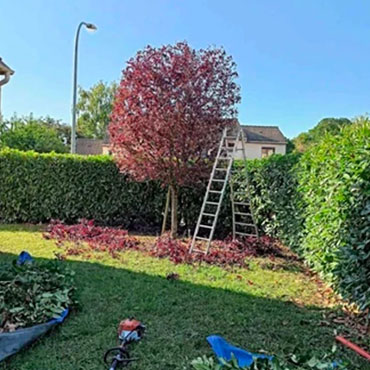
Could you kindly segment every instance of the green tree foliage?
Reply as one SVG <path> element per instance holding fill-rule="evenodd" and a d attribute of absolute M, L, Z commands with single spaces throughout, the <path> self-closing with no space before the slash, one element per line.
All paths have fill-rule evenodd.
<path fill-rule="evenodd" d="M 295 145 L 292 139 L 287 139 L 286 152 L 287 154 L 291 153 L 295 151 Z"/>
<path fill-rule="evenodd" d="M 80 87 L 79 90 L 79 96 L 77 106 L 78 119 L 77 124 L 77 130 L 79 135 L 86 138 L 103 139 L 107 136 L 107 127 L 110 121 L 110 116 L 117 87 L 117 83 L 113 82 L 109 84 L 100 81 L 89 89 L 85 90 Z"/>
<path fill-rule="evenodd" d="M 42 153 L 54 151 L 58 153 L 63 153 L 68 151 L 68 146 L 70 134 L 70 127 L 50 117 L 42 118 L 34 118 L 32 114 L 24 117 L 13 116 L 10 120 L 4 122 L 1 128 L 0 135 L 0 146 L 26 151 L 31 150 Z"/>
<path fill-rule="evenodd" d="M 52 129 L 56 131 L 57 135 L 62 142 L 63 143 L 69 146 L 71 141 L 71 126 L 61 122 L 60 120 L 57 120 L 48 116 L 47 117 L 39 119 L 44 126 Z"/>
<path fill-rule="evenodd" d="M 298 152 L 304 152 L 313 145 L 319 143 L 326 134 L 338 134 L 341 130 L 344 127 L 352 124 L 352 121 L 346 118 L 324 118 L 312 129 L 307 132 L 302 133 L 296 137 L 293 141 L 295 148 Z"/>

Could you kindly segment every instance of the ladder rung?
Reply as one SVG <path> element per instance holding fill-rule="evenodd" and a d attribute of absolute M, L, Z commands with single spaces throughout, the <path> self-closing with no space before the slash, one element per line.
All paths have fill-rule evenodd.
<path fill-rule="evenodd" d="M 226 136 L 225 139 L 232 140 L 236 140 L 237 138 L 238 137 L 234 137 Z"/>
<path fill-rule="evenodd" d="M 209 190 L 210 193 L 221 194 L 222 192 L 223 191 L 213 190 Z"/>
<path fill-rule="evenodd" d="M 190 252 L 201 253 L 205 254 L 207 252 L 199 249 L 192 249 L 192 251 Z"/>
<path fill-rule="evenodd" d="M 212 181 L 217 182 L 225 182 L 225 180 L 219 179 L 212 179 Z"/>
<path fill-rule="evenodd" d="M 234 202 L 235 205 L 242 205 L 249 206 L 250 204 L 251 203 L 239 202 Z"/>
<path fill-rule="evenodd" d="M 229 169 L 225 168 L 217 168 L 214 170 L 221 171 L 226 171 Z"/>
<path fill-rule="evenodd" d="M 257 234 L 253 234 L 238 232 L 236 230 L 235 234 L 246 236 L 250 236 L 257 237 Z"/>
<path fill-rule="evenodd" d="M 220 204 L 218 202 L 214 202 L 206 201 L 206 204 L 216 205 Z"/>
<path fill-rule="evenodd" d="M 201 224 L 200 223 L 199 227 L 210 229 L 212 229 L 212 226 Z"/>
<path fill-rule="evenodd" d="M 232 160 L 232 158 L 228 157 L 218 157 L 218 160 Z"/>
<path fill-rule="evenodd" d="M 252 214 L 250 213 L 236 212 L 233 213 L 236 215 L 241 215 L 248 216 L 252 216 Z"/>
<path fill-rule="evenodd" d="M 209 240 L 211 239 L 207 238 L 196 236 L 195 239 L 196 239 L 207 241 L 211 241 Z"/>
<path fill-rule="evenodd" d="M 201 215 L 211 217 L 215 217 L 215 214 L 205 213 L 204 213 Z"/>
<path fill-rule="evenodd" d="M 235 222 L 236 225 L 241 225 L 245 226 L 256 227 L 254 224 L 239 222 Z"/>

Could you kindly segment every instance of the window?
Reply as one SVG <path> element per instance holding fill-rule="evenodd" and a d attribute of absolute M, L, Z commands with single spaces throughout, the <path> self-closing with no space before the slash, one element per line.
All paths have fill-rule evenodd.
<path fill-rule="evenodd" d="M 261 157 L 264 158 L 268 157 L 274 154 L 275 154 L 275 148 L 273 147 L 262 147 L 261 152 Z"/>

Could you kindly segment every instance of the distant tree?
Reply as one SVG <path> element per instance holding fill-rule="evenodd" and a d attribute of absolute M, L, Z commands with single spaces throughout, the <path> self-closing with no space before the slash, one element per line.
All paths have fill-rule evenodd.
<path fill-rule="evenodd" d="M 0 138 L 3 132 L 4 133 L 6 131 L 7 127 L 6 122 L 1 119 L 1 116 L 0 119 Z"/>
<path fill-rule="evenodd" d="M 103 139 L 106 135 L 112 109 L 113 102 L 117 86 L 115 82 L 108 84 L 100 81 L 88 90 L 84 90 L 80 86 L 79 91 L 79 96 L 77 106 L 77 113 L 79 116 L 77 122 L 77 130 L 79 135 L 83 137 L 98 139 Z"/>
<path fill-rule="evenodd" d="M 327 134 L 335 134 L 339 133 L 343 126 L 352 124 L 352 121 L 346 118 L 324 118 L 312 129 L 307 132 L 302 133 L 293 139 L 294 146 L 296 151 L 300 152 L 304 152 L 311 146 L 320 141 Z"/>
<path fill-rule="evenodd" d="M 354 118 L 352 120 L 354 124 L 357 124 L 370 123 L 370 117 L 368 113 L 363 114 L 365 115 L 361 115 L 357 116 Z"/>
<path fill-rule="evenodd" d="M 293 140 L 289 139 L 287 139 L 286 152 L 287 154 L 290 153 L 294 152 L 295 148 L 295 144 L 294 144 Z"/>
<path fill-rule="evenodd" d="M 227 55 L 223 49 L 211 48 L 204 50 L 194 50 L 185 42 L 169 45 L 159 48 L 147 47 L 130 60 L 125 70 L 117 92 L 111 122 L 109 128 L 113 154 L 120 169 L 136 180 L 142 181 L 150 179 L 159 181 L 170 188 L 172 209 L 171 216 L 171 237 L 177 237 L 177 205 L 180 186 L 194 184 L 209 174 L 209 167 L 205 155 L 218 144 L 222 128 L 236 116 L 236 104 L 240 102 L 239 87 L 234 81 L 237 76 L 236 67 L 231 57 Z"/>
<path fill-rule="evenodd" d="M 68 146 L 70 146 L 71 138 L 71 126 L 61 122 L 61 120 L 57 120 L 48 116 L 44 118 L 40 118 L 38 121 L 42 124 L 56 131 L 57 134 L 59 138 L 62 142 Z"/>
<path fill-rule="evenodd" d="M 31 150 L 42 153 L 54 151 L 60 153 L 68 152 L 68 126 L 63 124 L 59 121 L 53 119 L 49 117 L 43 118 L 34 118 L 32 114 L 31 115 L 24 117 L 13 116 L 10 120 L 4 121 L 4 124 L 0 133 L 0 143 L 1 147 L 7 147 L 24 151 Z"/>

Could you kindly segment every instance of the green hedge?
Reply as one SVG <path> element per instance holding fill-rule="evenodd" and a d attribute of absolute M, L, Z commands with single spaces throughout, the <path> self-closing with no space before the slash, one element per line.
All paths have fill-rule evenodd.
<path fill-rule="evenodd" d="M 163 190 L 154 182 L 140 183 L 128 181 L 125 176 L 119 173 L 112 159 L 106 156 L 74 156 L 66 154 L 40 154 L 33 152 L 22 152 L 8 149 L 0 152 L 0 221 L 5 222 L 29 222 L 33 223 L 46 222 L 54 217 L 69 222 L 74 222 L 80 218 L 93 218 L 99 222 L 114 225 L 120 224 L 126 227 L 149 226 L 155 226 L 160 222 L 163 203 Z"/>
<path fill-rule="evenodd" d="M 160 230 L 166 192 L 157 183 L 151 182 L 140 183 L 132 182 L 118 171 L 111 157 L 105 156 L 74 156 L 67 154 L 43 154 L 6 149 L 0 152 L 0 222 L 29 222 L 33 223 L 46 222 L 54 217 L 72 223 L 81 218 L 92 218 L 101 223 L 137 229 L 141 227 Z M 253 176 L 252 187 L 253 201 L 256 207 L 258 222 L 263 232 L 284 238 L 280 228 L 284 207 L 295 184 L 292 176 L 287 174 L 298 159 L 292 155 L 271 157 L 270 159 L 250 161 L 249 166 Z M 205 183 L 195 188 L 184 188 L 181 192 L 179 202 L 179 218 L 185 222 L 182 232 L 193 231 L 199 213 L 205 190 Z M 229 188 L 221 212 L 217 231 L 219 236 L 224 236 L 231 231 L 231 209 L 229 200 Z M 239 162 L 236 166 L 236 176 L 243 176 L 243 164 Z"/>
<path fill-rule="evenodd" d="M 299 248 L 303 232 L 303 221 L 302 208 L 300 202 L 300 197 L 298 193 L 298 178 L 296 169 L 300 158 L 299 154 L 288 154 L 284 156 L 274 156 L 261 160 L 256 160 L 248 162 L 248 167 L 250 187 L 250 191 L 252 203 L 259 229 L 264 233 L 278 238 L 286 244 L 296 250 Z"/>
<path fill-rule="evenodd" d="M 274 156 L 267 159 L 248 162 L 252 200 L 260 229 L 265 233 L 279 238 L 304 258 L 314 270 L 318 272 L 340 292 L 343 297 L 355 302 L 363 309 L 370 308 L 370 121 L 363 118 L 360 122 L 345 128 L 338 134 L 326 136 L 319 145 L 313 147 L 301 156 L 292 154 L 284 156 Z"/>
<path fill-rule="evenodd" d="M 301 253 L 310 264 L 337 287 L 343 296 L 359 303 L 363 309 L 370 308 L 370 123 L 365 118 L 362 122 L 343 129 L 339 135 L 325 137 L 320 144 L 312 148 L 301 157 L 299 171 L 299 190 L 304 208 L 304 236 L 302 240 Z"/>

